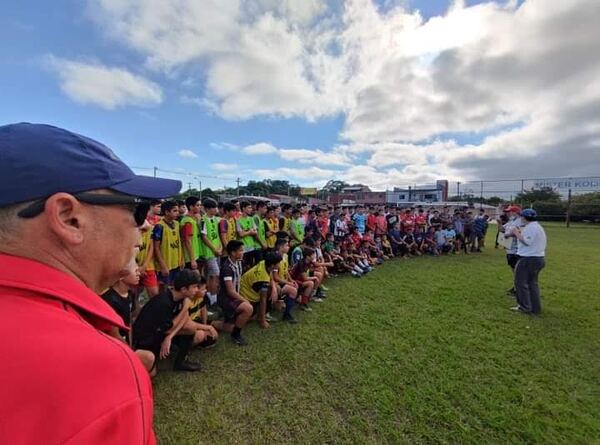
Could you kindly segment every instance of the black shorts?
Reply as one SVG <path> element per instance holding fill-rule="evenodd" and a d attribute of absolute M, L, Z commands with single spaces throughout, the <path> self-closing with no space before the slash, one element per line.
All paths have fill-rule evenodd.
<path fill-rule="evenodd" d="M 225 301 L 218 303 L 222 310 L 224 321 L 226 323 L 234 323 L 237 317 L 237 309 L 242 302 L 241 300 L 235 300 L 228 298 Z"/>
<path fill-rule="evenodd" d="M 151 351 L 155 356 L 157 360 L 159 358 L 162 340 L 158 341 L 158 339 L 153 340 L 149 340 L 135 341 L 133 343 L 133 350 L 144 350 Z"/>

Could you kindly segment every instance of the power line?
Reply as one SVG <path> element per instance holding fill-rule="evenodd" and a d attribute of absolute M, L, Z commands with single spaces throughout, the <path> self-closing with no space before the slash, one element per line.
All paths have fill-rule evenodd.
<path fill-rule="evenodd" d="M 228 177 L 219 176 L 202 174 L 200 173 L 187 171 L 183 170 L 181 171 L 164 169 L 159 167 L 150 167 L 130 166 L 130 168 L 140 170 L 159 172 L 169 173 L 171 174 L 187 176 L 193 176 L 205 178 L 219 179 L 224 180 L 231 181 L 235 181 L 234 178 Z"/>

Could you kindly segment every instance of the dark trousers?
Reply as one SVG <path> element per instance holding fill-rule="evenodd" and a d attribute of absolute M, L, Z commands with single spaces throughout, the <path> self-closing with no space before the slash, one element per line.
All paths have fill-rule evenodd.
<path fill-rule="evenodd" d="M 517 302 L 524 312 L 539 314 L 541 310 L 540 292 L 538 282 L 538 275 L 545 265 L 545 261 L 544 257 L 521 257 L 518 262 L 515 268 L 515 286 L 517 298 Z"/>

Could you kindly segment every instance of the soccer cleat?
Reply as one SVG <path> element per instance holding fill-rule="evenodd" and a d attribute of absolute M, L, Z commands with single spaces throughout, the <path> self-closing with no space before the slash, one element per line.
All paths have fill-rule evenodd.
<path fill-rule="evenodd" d="M 300 308 L 302 311 L 307 312 L 312 312 L 312 308 L 311 308 L 307 305 L 301 305 Z"/>
<path fill-rule="evenodd" d="M 240 335 L 234 336 L 235 335 L 231 335 L 232 342 L 239 346 L 245 346 L 248 344 L 246 340 Z"/>

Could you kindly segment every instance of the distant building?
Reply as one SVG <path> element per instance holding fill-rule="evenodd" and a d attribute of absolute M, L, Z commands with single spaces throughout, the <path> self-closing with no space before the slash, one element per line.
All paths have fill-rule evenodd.
<path fill-rule="evenodd" d="M 430 203 L 443 202 L 448 200 L 448 180 L 439 180 L 434 184 L 402 188 L 395 188 L 391 191 L 387 191 L 386 202 L 388 204 L 399 204 L 415 202 Z"/>
<path fill-rule="evenodd" d="M 386 204 L 391 205 L 400 205 L 413 202 L 433 203 L 446 201 L 448 197 L 448 180 L 438 180 L 435 184 L 402 188 L 397 187 L 390 191 L 372 191 L 368 186 L 362 185 L 358 185 L 346 187 L 339 193 L 331 194 L 328 198 L 329 203 L 335 205 L 382 205 Z"/>

